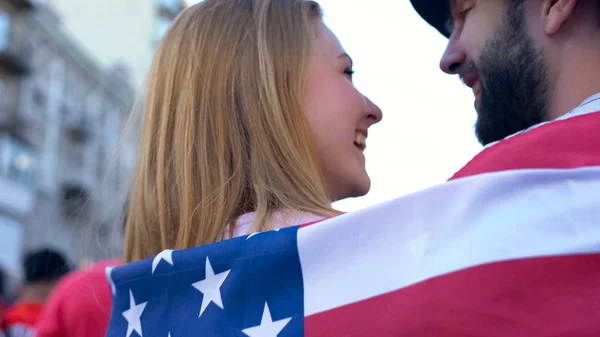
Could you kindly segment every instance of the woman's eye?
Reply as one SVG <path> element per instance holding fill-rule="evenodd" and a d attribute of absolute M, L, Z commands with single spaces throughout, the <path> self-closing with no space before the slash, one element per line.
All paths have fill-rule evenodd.
<path fill-rule="evenodd" d="M 344 71 L 345 74 L 350 76 L 351 78 L 355 72 L 355 71 L 351 69 L 348 69 Z"/>

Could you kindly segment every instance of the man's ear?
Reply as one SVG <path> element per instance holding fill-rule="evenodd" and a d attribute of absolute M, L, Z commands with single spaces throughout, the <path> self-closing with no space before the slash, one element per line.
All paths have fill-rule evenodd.
<path fill-rule="evenodd" d="M 542 18 L 544 22 L 544 29 L 547 35 L 551 35 L 555 34 L 563 25 L 567 21 L 569 17 L 573 15 L 578 0 L 543 0 L 542 13 Z"/>

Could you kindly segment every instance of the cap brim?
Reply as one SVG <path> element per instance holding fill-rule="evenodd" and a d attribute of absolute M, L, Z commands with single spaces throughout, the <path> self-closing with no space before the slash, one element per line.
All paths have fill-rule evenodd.
<path fill-rule="evenodd" d="M 449 38 L 451 32 L 447 28 L 447 22 L 450 13 L 449 6 L 449 0 L 411 0 L 411 3 L 419 15 L 427 22 L 441 33 L 445 37 Z"/>

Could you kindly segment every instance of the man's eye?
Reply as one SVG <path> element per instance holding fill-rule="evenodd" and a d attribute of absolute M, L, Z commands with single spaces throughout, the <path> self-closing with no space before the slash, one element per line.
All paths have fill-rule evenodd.
<path fill-rule="evenodd" d="M 453 18 L 448 18 L 445 23 L 444 27 L 448 34 L 449 35 L 451 35 L 454 29 L 454 22 Z"/>

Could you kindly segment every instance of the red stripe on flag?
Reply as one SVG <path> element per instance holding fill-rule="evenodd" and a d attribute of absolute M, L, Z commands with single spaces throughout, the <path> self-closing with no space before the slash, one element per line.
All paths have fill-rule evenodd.
<path fill-rule="evenodd" d="M 311 316 L 305 318 L 305 336 L 350 337 L 512 337 L 561 337 L 600 337 L 600 254 L 547 257 L 506 261 L 478 266 L 430 279 L 394 292 Z M 388 261 L 392 268 L 394 262 Z"/>
<path fill-rule="evenodd" d="M 323 221 L 325 220 L 318 220 L 316 221 L 300 225 L 299 228 L 302 228 L 310 226 L 318 223 Z"/>
<path fill-rule="evenodd" d="M 566 169 L 600 165 L 600 112 L 596 112 L 552 122 L 515 136 L 504 140 L 485 149 L 475 157 L 464 167 L 453 176 L 450 180 L 483 173 L 516 169 L 541 168 Z"/>
<path fill-rule="evenodd" d="M 335 217 L 339 215 L 337 215 L 332 217 L 319 220 L 318 220 L 311 222 L 303 224 L 300 225 L 299 228 L 309 227 L 310 226 L 321 222 Z M 341 213 L 344 214 L 346 213 Z"/>

